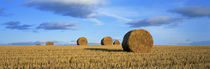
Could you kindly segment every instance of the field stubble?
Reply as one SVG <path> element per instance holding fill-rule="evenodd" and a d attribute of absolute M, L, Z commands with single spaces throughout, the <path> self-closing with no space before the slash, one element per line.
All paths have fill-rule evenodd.
<path fill-rule="evenodd" d="M 31 69 L 33 68 L 38 69 L 52 69 L 56 68 L 60 69 L 81 68 L 92 68 L 90 69 L 99 68 L 121 68 L 125 69 L 130 68 L 134 69 L 145 68 L 149 68 L 166 69 L 170 68 L 175 69 L 180 69 L 184 68 L 189 69 L 189 68 L 196 69 L 210 69 L 210 47 L 206 46 L 155 46 L 153 47 L 151 52 L 149 53 L 140 53 L 124 52 L 121 46 L 105 46 L 97 45 L 79 46 L 67 45 L 65 46 L 1 46 L 0 49 L 0 69 L 17 69 L 15 68 L 21 69 L 25 68 L 26 69 L 30 68 Z"/>

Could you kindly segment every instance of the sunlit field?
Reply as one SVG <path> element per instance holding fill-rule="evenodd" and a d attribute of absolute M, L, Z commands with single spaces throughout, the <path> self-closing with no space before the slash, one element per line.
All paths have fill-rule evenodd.
<path fill-rule="evenodd" d="M 193 69 L 210 69 L 210 47 L 206 46 L 154 46 L 151 52 L 149 53 L 139 53 L 127 52 L 123 51 L 122 47 L 120 46 L 105 46 L 97 45 L 79 46 L 67 45 L 65 46 L 0 46 L 0 69 L 29 69 L 27 68 L 34 69 L 71 69 L 73 68 L 77 69 L 81 68 L 88 69 L 114 68 L 121 68 L 126 69 L 130 68 L 132 69 L 147 68 L 151 69 L 149 68 L 155 69 L 153 68 L 162 69 L 184 69 L 182 68 L 188 69 L 192 68 Z"/>

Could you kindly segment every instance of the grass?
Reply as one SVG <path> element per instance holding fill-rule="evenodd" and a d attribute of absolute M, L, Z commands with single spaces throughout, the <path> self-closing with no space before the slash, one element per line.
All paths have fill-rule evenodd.
<path fill-rule="evenodd" d="M 126 69 L 130 68 L 133 69 L 144 68 L 155 69 L 153 68 L 162 69 L 184 69 L 182 68 L 189 69 L 210 69 L 210 47 L 208 46 L 154 46 L 151 52 L 152 53 L 139 53 L 125 52 L 123 51 L 121 46 L 102 46 L 98 45 L 80 46 L 74 46 L 71 45 L 67 46 L 0 46 L 0 69 L 29 69 L 27 68 L 34 69 L 56 69 L 54 68 L 61 69 L 68 69 L 77 68 L 75 69 L 81 68 L 85 69 L 90 68 L 90 69 L 113 68 L 121 68 Z"/>

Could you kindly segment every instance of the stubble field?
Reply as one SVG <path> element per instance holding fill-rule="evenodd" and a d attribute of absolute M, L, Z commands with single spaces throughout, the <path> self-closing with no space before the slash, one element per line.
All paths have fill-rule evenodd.
<path fill-rule="evenodd" d="M 0 46 L 0 69 L 54 69 L 81 69 L 79 68 L 86 69 L 99 69 L 104 68 L 108 69 L 113 68 L 134 69 L 143 69 L 141 68 L 150 69 L 181 69 L 185 68 L 186 69 L 210 69 L 210 47 L 208 46 L 154 46 L 151 52 L 149 53 L 142 53 L 124 52 L 121 46 L 105 46 L 97 45 L 79 46 L 69 45 L 63 46 L 65 45 L 61 46 L 57 45 L 59 46 Z"/>

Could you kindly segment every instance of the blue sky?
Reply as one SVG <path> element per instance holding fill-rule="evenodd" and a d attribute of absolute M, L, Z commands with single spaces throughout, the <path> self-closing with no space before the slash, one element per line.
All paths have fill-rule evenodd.
<path fill-rule="evenodd" d="M 145 29 L 149 31 L 152 35 L 154 39 L 154 43 L 157 45 L 203 45 L 210 46 L 210 1 L 206 0 L 0 0 L 0 45 L 29 45 L 39 43 L 43 43 L 47 41 L 52 41 L 59 45 L 68 44 L 76 44 L 76 40 L 80 37 L 86 37 L 90 44 L 99 44 L 101 39 L 107 36 L 111 36 L 115 40 L 120 40 L 121 42 L 126 32 L 135 29 Z"/>

